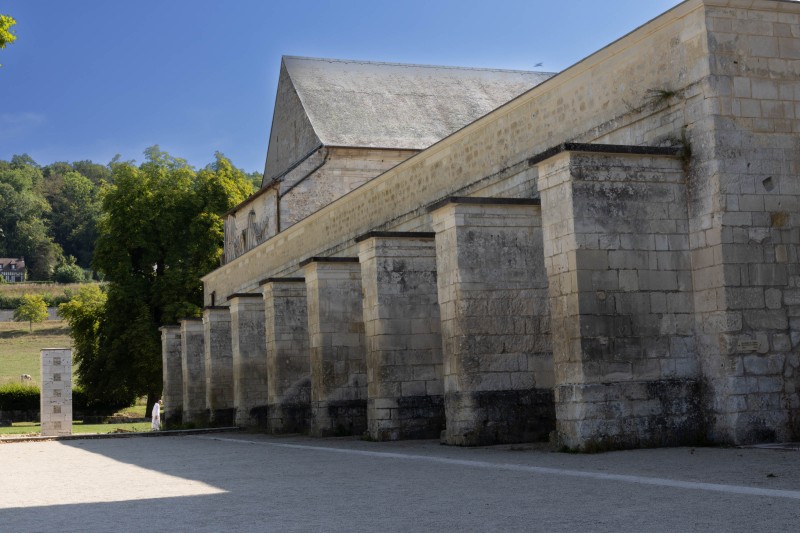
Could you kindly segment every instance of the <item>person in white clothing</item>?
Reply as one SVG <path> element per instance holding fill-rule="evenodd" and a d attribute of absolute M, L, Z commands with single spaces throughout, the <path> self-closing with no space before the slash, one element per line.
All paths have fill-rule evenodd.
<path fill-rule="evenodd" d="M 152 422 L 151 426 L 153 431 L 160 430 L 160 399 L 154 403 L 152 410 Z"/>

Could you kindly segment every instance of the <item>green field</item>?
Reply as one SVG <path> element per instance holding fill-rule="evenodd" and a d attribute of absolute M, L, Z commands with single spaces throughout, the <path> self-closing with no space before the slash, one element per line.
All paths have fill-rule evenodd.
<path fill-rule="evenodd" d="M 20 375 L 27 374 L 32 376 L 34 383 L 40 384 L 40 349 L 45 348 L 67 348 L 72 346 L 72 341 L 65 321 L 47 321 L 37 324 L 33 324 L 33 331 L 29 332 L 28 323 L 8 322 L 0 322 L 0 384 L 16 381 L 20 381 Z M 75 369 L 73 366 L 73 383 Z"/>
<path fill-rule="evenodd" d="M 80 288 L 87 283 L 70 283 L 66 284 L 54 283 L 8 283 L 6 284 L 0 284 L 0 295 L 8 297 L 19 297 L 25 294 L 51 295 L 55 297 L 60 296 L 77 293 Z"/>

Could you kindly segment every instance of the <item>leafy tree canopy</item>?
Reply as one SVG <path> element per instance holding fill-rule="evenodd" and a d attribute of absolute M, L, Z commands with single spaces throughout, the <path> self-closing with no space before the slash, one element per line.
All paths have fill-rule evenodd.
<path fill-rule="evenodd" d="M 99 331 L 99 347 L 109 371 L 115 375 L 120 388 L 149 396 L 148 409 L 161 391 L 161 348 L 158 326 L 175 322 L 181 317 L 198 315 L 202 304 L 202 286 L 200 278 L 219 264 L 223 239 L 222 214 L 248 197 L 254 190 L 246 174 L 232 165 L 222 154 L 216 154 L 216 162 L 197 172 L 182 159 L 173 157 L 154 146 L 145 152 L 146 161 L 137 167 L 129 162 L 112 164 L 112 184 L 106 184 L 101 193 L 102 212 L 99 223 L 99 233 L 94 256 L 94 267 L 101 272 L 109 283 L 107 296 Z M 83 383 L 88 389 L 95 384 Z"/>
<path fill-rule="evenodd" d="M 9 16 L 0 14 L 0 49 L 5 48 L 7 44 L 13 43 L 17 38 L 15 33 L 10 28 L 16 24 L 16 20 Z"/>
<path fill-rule="evenodd" d="M 32 323 L 37 323 L 45 321 L 48 316 L 48 312 L 46 303 L 41 295 L 26 295 L 22 297 L 21 305 L 14 311 L 14 320 L 20 322 L 29 321 L 29 330 L 32 330 Z"/>

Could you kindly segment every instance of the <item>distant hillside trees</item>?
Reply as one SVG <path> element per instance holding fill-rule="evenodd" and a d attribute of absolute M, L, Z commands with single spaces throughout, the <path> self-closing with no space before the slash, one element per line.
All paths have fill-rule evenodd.
<path fill-rule="evenodd" d="M 88 161 L 71 163 L 59 162 L 41 167 L 28 155 L 16 155 L 9 161 L 0 161 L 0 257 L 24 257 L 28 268 L 28 279 L 36 281 L 68 279 L 82 281 L 85 277 L 84 271 L 91 268 L 100 210 L 99 191 L 111 178 L 111 168 Z M 57 270 L 61 272 L 57 279 L 55 275 Z"/>
<path fill-rule="evenodd" d="M 0 257 L 25 257 L 29 279 L 48 280 L 55 266 L 62 255 L 62 248 L 54 241 L 47 224 L 47 218 L 51 212 L 51 207 L 44 195 L 44 178 L 41 169 L 28 156 L 14 156 L 11 161 L 0 161 Z"/>

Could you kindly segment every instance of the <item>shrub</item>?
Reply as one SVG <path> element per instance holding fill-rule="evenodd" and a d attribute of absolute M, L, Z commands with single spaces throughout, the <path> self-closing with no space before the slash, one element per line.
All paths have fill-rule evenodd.
<path fill-rule="evenodd" d="M 0 386 L 0 410 L 7 411 L 38 411 L 40 407 L 40 390 L 38 386 L 29 384 L 19 383 L 10 383 Z"/>

